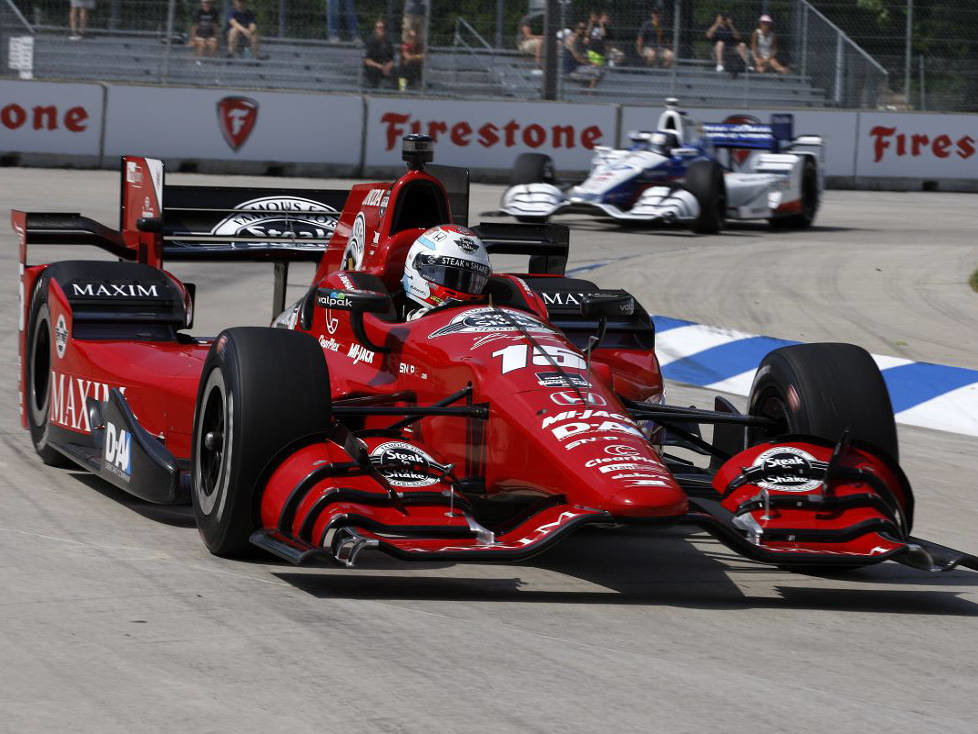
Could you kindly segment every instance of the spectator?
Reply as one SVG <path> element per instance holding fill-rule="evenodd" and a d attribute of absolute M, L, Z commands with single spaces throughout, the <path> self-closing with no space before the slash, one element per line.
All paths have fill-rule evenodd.
<path fill-rule="evenodd" d="M 521 18 L 518 25 L 517 46 L 519 52 L 527 56 L 533 56 L 536 67 L 533 73 L 538 74 L 542 73 L 542 62 L 543 42 L 542 27 L 543 17 L 538 14 L 528 14 Z"/>
<path fill-rule="evenodd" d="M 213 0 L 201 0 L 201 4 L 194 15 L 190 35 L 190 41 L 196 56 L 201 58 L 205 55 L 212 57 L 216 56 L 218 52 L 218 29 L 220 21 L 220 14 L 213 6 Z"/>
<path fill-rule="evenodd" d="M 758 72 L 764 72 L 769 68 L 780 74 L 788 74 L 790 70 L 777 61 L 777 39 L 773 29 L 773 21 L 769 15 L 762 14 L 759 20 L 759 26 L 752 34 L 751 48 L 755 67 Z"/>
<path fill-rule="evenodd" d="M 594 88 L 603 76 L 601 70 L 590 62 L 585 45 L 588 29 L 587 22 L 581 21 L 575 27 L 564 39 L 564 60 L 563 65 L 564 71 L 569 79 L 586 85 L 590 88 Z"/>
<path fill-rule="evenodd" d="M 652 9 L 650 18 L 641 26 L 636 41 L 636 50 L 640 59 L 650 66 L 655 66 L 657 62 L 664 68 L 670 68 L 674 61 L 674 53 L 664 42 L 665 28 L 661 18 L 661 13 L 659 9 Z"/>
<path fill-rule="evenodd" d="M 94 10 L 96 5 L 95 0 L 70 0 L 70 8 L 69 17 L 70 31 L 69 40 L 81 40 L 85 35 L 87 29 L 88 13 L 89 10 Z"/>
<path fill-rule="evenodd" d="M 413 29 L 408 29 L 402 37 L 402 42 L 400 48 L 401 61 L 399 70 L 400 84 L 402 90 L 406 88 L 415 89 L 419 87 L 425 58 L 425 51 L 418 37 L 418 33 Z"/>
<path fill-rule="evenodd" d="M 374 27 L 374 33 L 367 39 L 364 60 L 364 75 L 367 86 L 377 88 L 383 81 L 385 86 L 390 86 L 394 65 L 394 51 L 391 43 L 386 36 L 386 22 L 381 18 L 377 18 Z"/>
<path fill-rule="evenodd" d="M 412 29 L 415 32 L 418 42 L 423 49 L 426 43 L 425 32 L 425 17 L 427 13 L 427 6 L 428 0 L 405 0 L 402 21 L 401 35 L 403 40 Z"/>
<path fill-rule="evenodd" d="M 359 45 L 360 40 L 357 17 L 353 0 L 326 0 L 327 8 L 327 37 L 330 42 L 339 42 L 339 17 L 341 12 L 340 5 L 344 7 L 347 29 L 350 34 L 350 40 Z"/>
<path fill-rule="evenodd" d="M 614 36 L 611 24 L 610 14 L 607 10 L 603 10 L 599 13 L 592 13 L 588 29 L 588 54 L 592 64 L 599 67 L 606 65 L 614 66 L 624 61 L 624 53 L 614 46 Z"/>
<path fill-rule="evenodd" d="M 255 59 L 266 59 L 267 55 L 259 54 L 259 36 L 254 13 L 247 7 L 246 0 L 233 0 L 233 6 L 229 14 L 227 52 L 227 57 L 232 57 L 238 54 L 241 44 L 248 42 Z"/>
<path fill-rule="evenodd" d="M 705 34 L 708 39 L 714 42 L 714 53 L 716 64 L 716 72 L 723 72 L 725 68 L 725 61 L 734 48 L 744 65 L 749 67 L 746 45 L 740 41 L 740 34 L 735 27 L 729 12 L 722 12 L 717 15 L 713 24 Z M 735 72 L 741 70 L 728 63 L 731 67 L 731 71 Z"/>

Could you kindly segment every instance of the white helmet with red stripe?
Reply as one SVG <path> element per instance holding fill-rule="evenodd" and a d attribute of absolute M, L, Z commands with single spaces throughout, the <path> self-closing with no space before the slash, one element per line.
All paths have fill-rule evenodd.
<path fill-rule="evenodd" d="M 417 238 L 408 251 L 402 282 L 406 296 L 426 310 L 454 301 L 466 302 L 481 298 L 492 272 L 485 246 L 474 232 L 464 227 L 455 225 L 440 225 L 427 230 Z"/>

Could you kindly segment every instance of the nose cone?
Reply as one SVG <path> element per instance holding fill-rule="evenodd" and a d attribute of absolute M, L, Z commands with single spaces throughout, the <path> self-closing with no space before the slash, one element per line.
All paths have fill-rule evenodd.
<path fill-rule="evenodd" d="M 665 483 L 649 479 L 637 478 L 628 482 L 627 486 L 610 497 L 604 504 L 603 508 L 616 517 L 627 518 L 666 518 L 682 516 L 688 511 L 687 497 L 681 489 L 671 482 Z"/>

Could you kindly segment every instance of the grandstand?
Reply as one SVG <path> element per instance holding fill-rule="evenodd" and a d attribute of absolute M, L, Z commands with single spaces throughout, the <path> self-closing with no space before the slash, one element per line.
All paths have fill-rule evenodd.
<path fill-rule="evenodd" d="M 266 38 L 262 46 L 270 58 L 259 62 L 246 55 L 238 58 L 196 59 L 182 43 L 169 48 L 159 38 L 135 35 L 100 34 L 83 42 L 67 43 L 61 34 L 41 33 L 35 37 L 33 74 L 36 79 L 63 79 L 281 90 L 360 91 L 362 49 L 350 44 Z M 564 83 L 562 98 L 577 101 L 637 103 L 658 103 L 666 96 L 678 96 L 689 105 L 734 106 L 746 104 L 817 108 L 826 105 L 825 90 L 815 87 L 808 78 L 797 75 L 782 76 L 744 73 L 734 79 L 726 74 L 718 74 L 704 62 L 679 62 L 674 70 L 620 67 L 609 69 L 596 89 L 586 89 L 569 81 Z M 432 47 L 425 71 L 426 96 L 540 98 L 542 77 L 533 75 L 532 61 L 510 50 Z"/>

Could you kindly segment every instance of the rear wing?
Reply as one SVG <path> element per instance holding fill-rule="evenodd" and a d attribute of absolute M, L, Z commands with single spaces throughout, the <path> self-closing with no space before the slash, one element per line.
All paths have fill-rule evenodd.
<path fill-rule="evenodd" d="M 779 152 L 793 141 L 793 115 L 785 113 L 772 114 L 770 125 L 756 122 L 702 123 L 703 137 L 711 141 L 715 148 L 753 149 Z"/>

